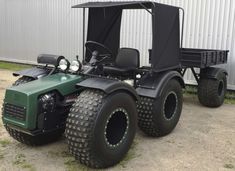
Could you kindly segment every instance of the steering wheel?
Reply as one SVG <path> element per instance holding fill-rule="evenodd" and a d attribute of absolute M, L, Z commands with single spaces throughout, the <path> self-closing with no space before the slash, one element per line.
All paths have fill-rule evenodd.
<path fill-rule="evenodd" d="M 92 54 L 95 50 L 96 51 L 98 52 L 98 56 L 102 58 L 98 61 L 101 61 L 107 58 L 109 58 L 113 57 L 112 51 L 109 48 L 102 44 L 94 41 L 87 41 L 85 44 L 86 49 Z"/>

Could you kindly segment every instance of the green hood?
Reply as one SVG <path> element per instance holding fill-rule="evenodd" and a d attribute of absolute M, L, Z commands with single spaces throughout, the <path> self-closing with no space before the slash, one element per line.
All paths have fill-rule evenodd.
<path fill-rule="evenodd" d="M 28 130 L 32 130 L 36 128 L 38 105 L 38 97 L 41 95 L 54 90 L 58 91 L 62 96 L 64 96 L 72 93 L 78 91 L 75 86 L 75 85 L 83 80 L 81 76 L 62 73 L 58 73 L 53 75 L 47 76 L 34 81 L 17 86 L 11 87 L 6 90 L 5 98 L 4 102 L 4 106 L 8 105 L 8 107 L 11 106 L 10 113 L 16 112 L 18 117 L 13 116 L 6 112 L 10 110 L 3 110 L 3 124 L 9 124 L 14 125 Z M 26 116 L 21 116 L 22 113 Z"/>

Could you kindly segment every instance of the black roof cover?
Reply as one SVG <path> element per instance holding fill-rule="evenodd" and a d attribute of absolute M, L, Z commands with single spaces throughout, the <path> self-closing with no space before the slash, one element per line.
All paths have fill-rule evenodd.
<path fill-rule="evenodd" d="M 99 8 L 114 7 L 118 7 L 118 6 L 122 8 L 123 9 L 139 9 L 144 7 L 141 5 L 143 5 L 148 8 L 151 8 L 152 5 L 154 5 L 154 2 L 142 1 L 125 1 L 117 2 L 113 2 L 109 1 L 111 2 L 89 2 L 81 4 L 76 5 L 71 8 Z"/>
<path fill-rule="evenodd" d="M 114 56 L 117 55 L 118 50 L 120 45 L 120 30 L 122 11 L 124 9 L 140 9 L 151 8 L 152 12 L 152 17 L 153 35 L 152 42 L 151 63 L 154 71 L 158 72 L 171 69 L 178 68 L 180 67 L 180 39 L 179 12 L 179 8 L 177 7 L 151 2 L 141 1 L 125 2 L 90 2 L 73 6 L 73 8 L 89 8 L 88 27 L 87 40 L 95 41 L 103 44 L 110 48 L 113 52 Z M 86 61 L 88 61 L 90 57 L 86 56 Z"/>

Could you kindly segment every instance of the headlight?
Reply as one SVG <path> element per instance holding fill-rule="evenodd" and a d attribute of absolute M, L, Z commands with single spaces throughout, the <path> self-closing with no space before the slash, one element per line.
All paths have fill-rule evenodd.
<path fill-rule="evenodd" d="M 69 65 L 69 63 L 66 59 L 62 59 L 61 61 L 60 59 L 59 65 L 60 69 L 64 71 L 68 69 Z"/>
<path fill-rule="evenodd" d="M 72 61 L 71 65 L 70 66 L 70 70 L 74 72 L 76 72 L 80 70 L 81 68 L 81 66 L 79 62 L 77 61 Z"/>

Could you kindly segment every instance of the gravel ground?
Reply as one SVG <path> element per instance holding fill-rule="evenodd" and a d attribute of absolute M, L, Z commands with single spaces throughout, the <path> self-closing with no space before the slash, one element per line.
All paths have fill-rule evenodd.
<path fill-rule="evenodd" d="M 193 96 L 185 96 L 182 115 L 179 123 L 174 131 L 168 136 L 160 138 L 151 138 L 147 137 L 140 131 L 138 131 L 134 142 L 131 149 L 123 161 L 116 166 L 106 170 L 133 170 L 137 171 L 148 170 L 193 170 L 197 171 L 202 170 L 235 170 L 235 105 L 228 105 L 226 104 L 221 107 L 216 109 L 212 109 L 201 106 L 198 102 L 197 98 Z M 61 138 L 61 140 L 52 144 L 40 147 L 29 147 L 14 140 L 7 134 L 1 122 L 0 123 L 0 171 L 29 170 L 59 171 L 70 170 L 90 170 L 84 166 L 78 164 L 70 154 L 68 154 L 65 138 Z M 12 76 L 10 71 L 4 70 L 0 70 L 0 105 L 4 96 L 5 89 L 16 79 Z"/>

